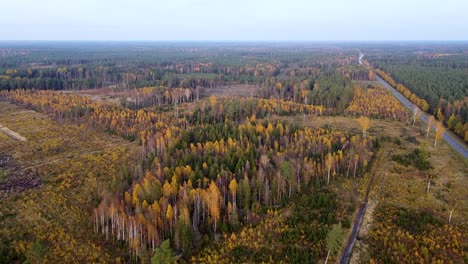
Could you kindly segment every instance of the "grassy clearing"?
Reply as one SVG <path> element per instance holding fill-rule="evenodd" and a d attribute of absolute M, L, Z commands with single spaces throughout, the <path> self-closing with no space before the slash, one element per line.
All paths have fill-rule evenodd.
<path fill-rule="evenodd" d="M 468 161 L 464 159 L 454 151 L 445 142 L 435 147 L 433 145 L 433 140 L 432 136 L 427 140 L 422 137 L 418 127 L 409 127 L 400 139 L 394 139 L 384 145 L 389 151 L 393 151 L 393 155 L 410 155 L 417 149 L 422 147 L 427 149 L 430 155 L 428 159 L 431 168 L 427 170 L 423 170 L 417 166 L 406 166 L 398 163 L 391 160 L 391 156 L 387 156 L 388 160 L 388 167 L 382 169 L 382 174 L 386 178 L 380 189 L 376 189 L 380 195 L 379 199 L 406 207 L 433 210 L 439 217 L 448 219 L 447 211 L 454 206 L 458 208 L 456 218 L 459 218 L 459 223 L 466 222 L 468 209 L 468 193 L 465 192 L 468 188 L 468 183 L 466 178 L 468 174 Z M 427 189 L 428 178 L 432 179 L 428 194 Z"/>
<path fill-rule="evenodd" d="M 125 97 L 127 92 L 123 89 L 111 88 L 98 88 L 96 89 L 75 90 L 69 91 L 61 91 L 64 93 L 74 93 L 90 97 L 92 100 L 97 101 L 102 101 L 114 103 L 119 103 L 121 97 Z"/>
<path fill-rule="evenodd" d="M 237 84 L 235 85 L 231 85 L 221 86 L 209 88 L 205 88 L 201 96 L 206 97 L 208 97 L 212 95 L 221 96 L 219 97 L 226 96 L 234 96 L 251 97 L 256 96 L 258 91 L 261 88 L 257 85 L 247 85 Z"/>
<path fill-rule="evenodd" d="M 84 124 L 73 124 L 69 122 L 59 122 L 53 121 L 45 115 L 37 112 L 28 110 L 26 111 L 19 107 L 5 102 L 0 102 L 0 107 L 3 111 L 0 112 L 0 122 L 28 138 L 29 142 L 23 142 L 19 143 L 10 138 L 6 138 L 0 142 L 0 149 L 14 157 L 23 167 L 36 166 L 40 164 L 45 164 L 57 160 L 70 159 L 87 153 L 99 151 L 121 145 L 127 143 L 118 137 L 114 137 L 103 134 L 98 135 Z"/>
<path fill-rule="evenodd" d="M 7 176 L 7 172 L 5 170 L 0 168 L 0 181 L 1 181 Z"/>
<path fill-rule="evenodd" d="M 434 228 L 430 225 L 423 227 L 423 231 L 418 233 L 419 239 L 430 240 L 437 244 L 446 239 L 429 231 L 444 232 L 448 234 L 465 233 L 467 229 L 466 222 L 468 218 L 468 183 L 467 179 L 468 171 L 468 161 L 453 150 L 445 142 L 435 147 L 433 146 L 434 134 L 425 140 L 424 128 L 417 125 L 413 127 L 396 123 L 391 128 L 381 122 L 383 133 L 382 148 L 385 154 L 383 165 L 378 167 L 376 184 L 371 193 L 371 199 L 377 210 L 384 207 L 388 209 L 388 215 L 381 211 L 379 217 L 373 219 L 374 209 L 366 211 L 365 228 L 359 233 L 364 241 L 358 243 L 352 263 L 367 263 L 371 257 L 376 258 L 379 262 L 388 257 L 388 261 L 394 261 L 398 254 L 377 252 L 377 248 L 373 247 L 379 240 L 370 243 L 369 233 L 376 238 L 375 232 L 382 228 L 384 219 L 394 219 L 399 223 L 406 223 L 399 212 L 409 212 L 415 217 L 419 215 L 429 215 L 440 224 L 438 228 Z M 442 259 L 456 251 L 456 246 L 447 245 L 447 249 L 427 253 L 421 246 L 414 251 L 428 260 Z M 417 154 L 420 149 L 425 149 L 429 154 L 427 167 Z M 393 233 L 406 232 L 404 226 L 396 225 Z M 394 236 L 386 238 L 390 241 L 401 241 L 401 237 Z M 452 211 L 451 227 L 442 226 L 448 224 L 449 217 Z M 407 249 L 413 243 L 404 239 Z M 394 157 L 403 157 L 404 163 L 399 159 Z M 427 186 L 430 179 L 429 192 Z M 396 248 L 393 252 L 401 252 Z M 458 236 L 451 239 L 460 239 Z M 397 212 L 393 215 L 389 212 Z"/>
<path fill-rule="evenodd" d="M 284 117 L 274 117 L 280 119 L 285 120 L 308 127 L 317 128 L 326 128 L 346 131 L 351 134 L 361 134 L 361 129 L 355 117 L 345 116 L 312 116 L 304 115 L 306 116 Z M 371 119 L 369 129 L 367 133 L 372 136 L 404 137 L 406 133 L 406 126 L 402 122 L 382 119 Z"/>
<path fill-rule="evenodd" d="M 0 152 L 11 156 L 18 172 L 28 172 L 42 182 L 40 187 L 12 193 L 0 201 L 0 242 L 1 262 L 8 263 L 27 260 L 33 262 L 72 262 L 80 260 L 86 262 L 109 262 L 113 260 L 112 255 L 122 249 L 110 242 L 103 243 L 101 238 L 93 232 L 93 222 L 89 216 L 103 191 L 105 186 L 109 186 L 113 178 L 120 173 L 122 166 L 134 161 L 133 154 L 136 146 L 116 137 L 89 129 L 84 124 L 58 123 L 45 115 L 32 111 L 25 111 L 21 108 L 5 102 L 0 102 L 0 122 L 28 137 L 28 142 L 21 142 L 2 135 L 0 142 Z M 11 172 L 2 179 L 13 177 L 17 174 Z"/>

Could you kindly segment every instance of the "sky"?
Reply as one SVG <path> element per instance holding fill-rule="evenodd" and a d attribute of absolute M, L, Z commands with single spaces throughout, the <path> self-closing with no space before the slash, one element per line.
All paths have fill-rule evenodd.
<path fill-rule="evenodd" d="M 371 41 L 400 40 L 468 40 L 468 0 L 389 0 L 385 1 L 375 0 L 175 0 L 11 0 L 1 2 L 0 31 L 0 40 L 113 40 L 130 41 L 134 40 L 147 41 Z"/>

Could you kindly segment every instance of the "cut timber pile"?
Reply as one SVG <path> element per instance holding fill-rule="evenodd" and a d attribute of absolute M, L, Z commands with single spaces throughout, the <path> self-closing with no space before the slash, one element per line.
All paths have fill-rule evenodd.
<path fill-rule="evenodd" d="M 27 139 L 19 134 L 13 131 L 8 128 L 3 126 L 0 123 L 0 131 L 9 136 L 17 140 L 22 141 L 27 141 Z"/>
<path fill-rule="evenodd" d="M 5 175 L 0 178 L 0 200 L 2 200 L 10 195 L 24 191 L 33 188 L 40 186 L 40 179 L 31 171 L 23 171 L 15 161 L 12 156 L 0 153 L 0 172 Z"/>

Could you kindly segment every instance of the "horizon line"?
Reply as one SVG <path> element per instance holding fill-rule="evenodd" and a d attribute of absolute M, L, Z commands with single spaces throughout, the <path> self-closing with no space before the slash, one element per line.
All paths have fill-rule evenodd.
<path fill-rule="evenodd" d="M 114 39 L 101 40 L 99 39 L 39 39 L 35 40 L 29 39 L 0 39 L 0 42 L 200 42 L 198 43 L 206 42 L 229 43 L 251 43 L 255 42 L 276 43 L 304 43 L 331 42 L 335 43 L 352 42 L 468 42 L 468 39 L 421 39 L 417 40 L 407 39 L 383 40 L 371 39 L 347 40 L 303 40 L 273 40 L 275 39 L 267 40 L 234 40 L 236 39 L 228 40 L 217 39 L 196 40 L 184 39 L 178 40 L 176 39 L 154 40 L 134 39 L 136 40 Z"/>

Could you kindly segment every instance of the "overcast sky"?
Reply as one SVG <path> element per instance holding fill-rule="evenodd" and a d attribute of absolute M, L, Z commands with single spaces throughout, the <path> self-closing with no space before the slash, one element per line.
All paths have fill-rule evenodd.
<path fill-rule="evenodd" d="M 1 2 L 0 29 L 0 40 L 197 40 L 280 41 L 287 40 L 291 41 L 306 40 L 314 41 L 361 40 L 468 40 L 468 0 L 385 0 L 287 0 L 281 1 L 267 0 L 83 0 L 6 0 Z"/>

